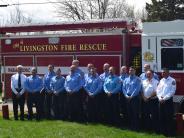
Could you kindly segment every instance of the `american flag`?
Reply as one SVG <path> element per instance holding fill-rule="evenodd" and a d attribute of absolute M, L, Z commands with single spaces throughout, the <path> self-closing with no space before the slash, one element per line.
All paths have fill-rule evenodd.
<path fill-rule="evenodd" d="M 161 42 L 161 46 L 167 47 L 176 46 L 183 46 L 183 39 L 162 39 Z"/>

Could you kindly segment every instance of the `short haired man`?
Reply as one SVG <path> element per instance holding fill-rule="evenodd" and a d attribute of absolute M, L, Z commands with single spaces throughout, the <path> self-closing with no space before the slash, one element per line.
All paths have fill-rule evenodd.
<path fill-rule="evenodd" d="M 139 97 L 141 89 L 141 82 L 140 78 L 135 75 L 136 71 L 134 67 L 130 67 L 129 70 L 129 77 L 125 79 L 123 85 L 122 90 L 126 99 L 126 102 L 128 114 L 129 118 L 128 119 L 130 124 L 130 128 L 134 130 L 138 130 L 139 128 L 139 106 L 140 102 Z"/>
<path fill-rule="evenodd" d="M 22 73 L 23 67 L 22 65 L 19 65 L 15 68 L 17 69 L 17 73 L 13 75 L 12 74 L 11 81 L 12 97 L 13 101 L 13 105 L 14 119 L 17 120 L 18 120 L 18 104 L 20 107 L 20 120 L 24 120 L 24 112 L 25 96 L 25 86 L 26 76 Z"/>
<path fill-rule="evenodd" d="M 48 71 L 44 76 L 43 80 L 43 84 L 45 95 L 45 102 L 44 100 L 45 105 L 44 105 L 46 109 L 46 117 L 47 119 L 51 119 L 52 117 L 51 113 L 52 105 L 51 107 L 52 101 L 52 94 L 53 94 L 51 89 L 50 84 L 52 77 L 56 76 L 55 75 L 54 69 L 54 65 L 49 64 L 48 67 Z"/>
<path fill-rule="evenodd" d="M 144 71 L 140 76 L 141 80 L 145 80 L 147 78 L 146 75 L 146 71 L 151 69 L 150 64 L 144 64 Z M 153 77 L 159 81 L 159 78 L 157 74 L 155 73 L 153 73 Z"/>
<path fill-rule="evenodd" d="M 70 70 L 69 75 L 66 76 L 65 82 L 64 86 L 67 93 L 67 108 L 69 116 L 69 119 L 72 121 L 80 121 L 82 120 L 81 116 L 83 107 L 82 106 L 81 101 L 82 103 L 81 99 L 80 90 L 81 89 L 83 85 L 82 78 L 80 74 L 75 72 L 76 71 L 76 67 L 77 66 L 73 65 L 71 67 L 70 65 Z"/>
<path fill-rule="evenodd" d="M 172 136 L 173 134 L 173 129 L 172 131 L 173 123 L 172 125 L 173 121 L 174 108 L 173 105 L 173 95 L 175 94 L 176 88 L 176 80 L 170 76 L 169 69 L 165 68 L 162 71 L 162 77 L 163 77 L 160 81 L 156 91 L 157 92 L 157 96 L 159 100 L 160 123 L 161 131 L 161 132 L 165 134 L 165 135 Z"/>
<path fill-rule="evenodd" d="M 64 87 L 65 79 L 61 74 L 61 70 L 59 67 L 56 71 L 56 76 L 54 76 L 51 80 L 51 84 L 50 82 L 52 93 L 53 93 L 52 102 L 53 109 L 54 113 L 54 118 L 57 119 L 65 119 L 66 115 L 65 113 L 66 97 L 66 92 Z"/>
<path fill-rule="evenodd" d="M 41 79 L 39 75 L 37 75 L 37 70 L 34 66 L 31 70 L 32 75 L 31 75 L 28 77 L 27 77 L 25 85 L 26 86 L 26 90 L 28 93 L 27 99 L 28 115 L 28 120 L 32 120 L 33 118 L 33 112 L 32 107 L 33 109 L 33 104 L 35 104 L 36 110 L 36 120 L 40 120 L 41 116 L 40 107 L 41 109 L 40 104 L 40 90 L 42 89 L 43 85 L 42 79 Z"/>
<path fill-rule="evenodd" d="M 153 75 L 154 72 L 151 70 L 147 70 L 146 73 L 147 79 L 143 80 L 142 83 L 143 90 L 142 95 L 143 100 L 142 107 L 143 113 L 142 111 L 143 124 L 145 129 L 153 129 L 155 132 L 159 132 L 158 121 L 159 117 L 158 113 L 158 97 L 157 99 L 156 94 L 157 84 L 158 86 L 159 81 L 154 78 Z"/>
<path fill-rule="evenodd" d="M 105 94 L 106 104 L 105 108 L 106 108 L 107 121 L 110 123 L 115 124 L 119 123 L 119 108 L 118 104 L 119 100 L 118 99 L 119 93 L 121 89 L 121 82 L 119 78 L 115 73 L 115 69 L 112 65 L 109 69 L 109 75 L 105 80 L 103 86 Z"/>

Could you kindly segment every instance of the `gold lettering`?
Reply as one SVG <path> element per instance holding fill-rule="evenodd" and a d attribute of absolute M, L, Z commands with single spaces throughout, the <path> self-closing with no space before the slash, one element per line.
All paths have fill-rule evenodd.
<path fill-rule="evenodd" d="M 29 45 L 31 46 L 27 45 L 21 45 L 19 48 L 20 52 L 53 52 L 58 51 L 58 46 L 56 45 Z"/>
<path fill-rule="evenodd" d="M 69 44 L 67 45 L 61 45 L 60 47 L 61 51 L 76 51 L 77 49 L 76 50 L 76 45 L 74 44 Z"/>
<path fill-rule="evenodd" d="M 107 49 L 107 45 L 105 44 L 80 44 L 79 46 L 79 50 L 82 51 L 106 51 Z"/>

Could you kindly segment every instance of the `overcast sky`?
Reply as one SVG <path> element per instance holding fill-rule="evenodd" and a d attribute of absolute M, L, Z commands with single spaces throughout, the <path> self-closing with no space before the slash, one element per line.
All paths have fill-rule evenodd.
<path fill-rule="evenodd" d="M 54 9 L 52 4 L 41 4 L 43 5 L 37 4 L 39 5 L 36 4 L 32 5 L 20 5 L 20 9 L 26 14 L 28 15 L 26 16 L 30 16 L 32 17 L 34 22 L 55 22 L 59 21 L 59 20 L 54 12 L 55 9 Z M 0 0 L 0 4 L 9 4 L 26 3 L 39 3 L 51 1 L 53 2 L 57 0 Z M 2 23 L 2 20 L 6 20 L 10 13 L 11 10 L 12 12 L 15 8 L 15 6 L 10 6 L 6 7 L 0 7 L 0 19 Z M 150 2 L 152 0 L 127 0 L 128 3 L 132 5 L 137 9 L 142 9 L 140 8 L 144 7 L 146 2 Z"/>

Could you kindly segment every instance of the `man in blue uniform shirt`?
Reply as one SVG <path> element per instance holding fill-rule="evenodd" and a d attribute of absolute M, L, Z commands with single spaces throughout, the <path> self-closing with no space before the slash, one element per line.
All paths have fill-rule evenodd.
<path fill-rule="evenodd" d="M 120 94 L 120 112 L 123 116 L 123 120 L 126 124 L 127 120 L 127 116 L 126 103 L 126 99 L 122 91 Z M 120 76 L 119 76 L 121 83 L 121 88 L 122 88 L 124 80 L 128 77 L 127 68 L 127 66 L 122 66 L 120 70 Z"/>
<path fill-rule="evenodd" d="M 85 91 L 86 89 L 88 102 L 87 104 L 88 120 L 89 121 L 93 121 L 91 122 L 97 121 L 97 118 L 99 118 L 99 113 L 97 109 L 97 96 L 101 91 L 102 87 L 102 83 L 96 72 L 96 68 L 91 68 L 90 73 L 90 75 L 86 78 L 86 82 L 84 86 Z"/>
<path fill-rule="evenodd" d="M 125 79 L 123 85 L 122 90 L 126 99 L 127 110 L 128 114 L 128 119 L 130 124 L 130 128 L 134 130 L 138 130 L 139 128 L 139 106 L 140 102 L 139 97 L 141 89 L 141 82 L 140 78 L 135 75 L 135 71 L 136 72 L 134 68 L 132 67 L 130 67 L 129 70 L 129 77 Z"/>
<path fill-rule="evenodd" d="M 107 110 L 103 107 L 105 107 L 105 100 L 106 102 L 105 97 L 106 97 L 104 91 L 103 87 L 102 89 L 102 92 L 99 94 L 98 99 L 99 107 L 98 105 L 99 109 L 100 113 L 101 111 L 101 115 L 103 122 L 106 121 L 105 117 L 106 111 L 104 110 Z M 110 67 L 109 63 L 105 63 L 103 66 L 103 71 L 104 71 L 102 74 L 101 73 L 99 77 L 101 80 L 103 84 L 105 80 L 109 75 L 109 67 Z"/>
<path fill-rule="evenodd" d="M 119 93 L 121 89 L 121 82 L 118 76 L 115 75 L 115 69 L 114 67 L 110 67 L 109 70 L 109 75 L 105 80 L 103 86 L 105 94 L 106 104 L 105 108 L 106 108 L 107 121 L 114 124 L 117 124 L 119 120 L 118 121 L 119 117 Z"/>
<path fill-rule="evenodd" d="M 70 120 L 73 121 L 81 121 L 82 118 L 81 117 L 82 109 L 81 104 L 82 106 L 81 101 L 80 89 L 81 89 L 83 84 L 82 80 L 81 75 L 75 72 L 76 68 L 75 64 L 74 66 L 73 64 L 70 68 L 70 72 L 68 76 L 66 78 L 64 87 L 65 87 L 67 94 L 67 100 L 68 98 L 67 106 L 69 117 Z"/>
<path fill-rule="evenodd" d="M 99 76 L 102 81 L 104 82 L 105 80 L 109 75 L 109 69 L 110 65 L 107 63 L 106 62 L 103 66 L 103 68 L 104 72 Z"/>
<path fill-rule="evenodd" d="M 149 71 L 151 69 L 150 64 L 145 64 L 144 67 L 144 71 L 140 76 L 141 80 L 143 80 L 147 79 L 146 73 L 148 69 Z M 157 74 L 155 73 L 154 72 L 153 76 L 155 79 L 159 81 L 159 78 Z"/>
<path fill-rule="evenodd" d="M 40 120 L 40 90 L 42 89 L 43 85 L 42 80 L 37 74 L 37 70 L 34 66 L 31 70 L 32 75 L 27 78 L 26 81 L 25 86 L 28 93 L 27 99 L 28 115 L 28 120 L 32 120 L 33 116 L 33 112 L 32 107 L 33 109 L 33 104 L 35 104 L 36 110 L 36 119 L 39 120 Z"/>
<path fill-rule="evenodd" d="M 54 66 L 50 64 L 49 66 L 48 64 L 48 73 L 45 74 L 43 79 L 43 83 L 45 94 L 45 103 L 46 113 L 46 117 L 47 119 L 51 119 L 51 110 L 52 98 L 52 94 L 53 94 L 50 86 L 51 78 L 55 76 L 54 67 Z"/>
<path fill-rule="evenodd" d="M 51 80 L 51 89 L 53 94 L 52 103 L 54 114 L 54 118 L 57 119 L 66 119 L 64 118 L 65 116 L 65 112 L 66 96 L 66 92 L 64 87 L 65 79 L 61 74 L 61 71 L 59 67 L 56 71 L 56 76 L 54 76 Z"/>

